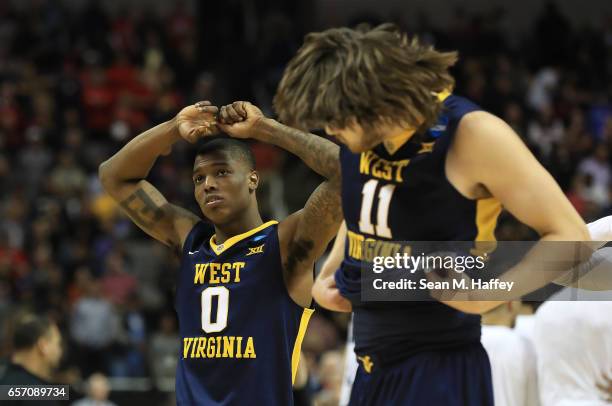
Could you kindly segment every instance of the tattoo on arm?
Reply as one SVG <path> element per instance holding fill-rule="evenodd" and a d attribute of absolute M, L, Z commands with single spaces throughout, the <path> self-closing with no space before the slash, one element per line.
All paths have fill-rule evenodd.
<path fill-rule="evenodd" d="M 143 188 L 139 188 L 133 193 L 119 204 L 133 222 L 153 237 L 169 246 L 178 250 L 180 243 L 173 238 L 172 226 L 168 222 L 168 214 L 164 206 L 170 206 L 165 200 L 162 205 L 158 204 Z"/>
<path fill-rule="evenodd" d="M 343 219 L 339 189 L 340 181 L 326 181 L 314 191 L 303 210 L 293 239 L 288 248 L 288 255 L 285 268 L 289 273 L 296 270 L 299 264 L 308 261 L 314 262 L 325 250 L 329 242 L 335 235 Z"/>
<path fill-rule="evenodd" d="M 286 262 L 285 266 L 285 270 L 290 274 L 294 272 L 298 264 L 308 259 L 311 252 L 314 246 L 313 240 L 303 239 L 301 240 L 292 241 L 289 245 L 289 255 Z"/>
<path fill-rule="evenodd" d="M 147 229 L 151 228 L 163 218 L 164 212 L 162 208 L 155 203 L 143 189 L 138 189 L 126 199 L 120 203 L 121 206 L 132 219 L 139 225 Z"/>
<path fill-rule="evenodd" d="M 340 176 L 339 148 L 336 144 L 322 137 L 292 128 L 279 123 L 275 123 L 267 141 L 287 150 L 300 158 L 310 168 L 328 179 Z"/>

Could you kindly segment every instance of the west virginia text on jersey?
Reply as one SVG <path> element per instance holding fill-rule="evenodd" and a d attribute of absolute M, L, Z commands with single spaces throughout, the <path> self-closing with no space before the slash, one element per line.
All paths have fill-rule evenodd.
<path fill-rule="evenodd" d="M 197 224 L 186 239 L 177 288 L 176 302 L 182 346 L 177 371 L 176 385 L 177 403 L 183 405 L 243 405 L 247 404 L 292 405 L 292 384 L 297 368 L 301 343 L 312 310 L 299 307 L 289 296 L 283 280 L 276 221 L 271 221 L 245 233 L 231 238 L 221 244 L 216 244 L 212 227 L 202 223 Z"/>

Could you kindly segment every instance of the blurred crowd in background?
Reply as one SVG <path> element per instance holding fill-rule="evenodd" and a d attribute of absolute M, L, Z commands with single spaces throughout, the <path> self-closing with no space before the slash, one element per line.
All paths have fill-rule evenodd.
<path fill-rule="evenodd" d="M 60 325 L 67 348 L 58 379 L 73 384 L 99 371 L 112 378 L 147 378 L 152 390 L 167 392 L 171 400 L 179 342 L 173 304 L 173 285 L 178 263 L 174 253 L 147 237 L 124 217 L 102 189 L 96 175 L 99 164 L 141 131 L 172 117 L 185 105 L 204 99 L 220 105 L 237 100 L 250 100 L 273 116 L 272 97 L 285 64 L 301 44 L 306 25 L 297 5 L 270 1 L 256 9 L 244 9 L 249 2 L 216 2 L 205 10 L 175 1 L 162 10 L 138 7 L 105 11 L 92 2 L 78 9 L 63 7 L 60 2 L 38 0 L 26 8 L 14 8 L 11 2 L 0 2 L 0 357 L 10 354 L 11 316 L 26 311 L 50 315 Z M 577 27 L 552 4 L 541 9 L 529 34 L 522 40 L 509 40 L 500 29 L 503 10 L 497 8 L 473 14 L 457 8 L 442 30 L 423 15 L 417 25 L 406 25 L 395 15 L 363 15 L 351 23 L 392 21 L 440 49 L 460 51 L 460 63 L 452 70 L 457 80 L 455 91 L 503 118 L 523 139 L 558 182 L 585 221 L 612 213 L 612 16 L 603 16 L 599 24 Z M 259 196 L 264 218 L 280 218 L 301 207 L 320 179 L 291 155 L 268 145 L 252 144 L 263 183 Z M 332 401 L 341 382 L 347 316 L 318 311 L 310 324 L 303 347 L 309 370 L 309 386 L 322 405 Z M 179 143 L 171 156 L 158 161 L 150 180 L 172 201 L 198 212 L 192 194 L 191 172 L 193 153 L 191 145 Z M 498 240 L 534 239 L 533 232 L 504 215 L 498 230 Z"/>

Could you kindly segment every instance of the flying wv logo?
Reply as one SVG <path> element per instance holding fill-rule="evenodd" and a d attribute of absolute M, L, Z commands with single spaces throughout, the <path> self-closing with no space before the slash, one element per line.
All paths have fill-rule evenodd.
<path fill-rule="evenodd" d="M 254 247 L 249 247 L 249 252 L 245 255 L 248 256 L 256 254 L 260 254 L 264 252 L 263 251 L 265 244 L 262 244 L 262 245 Z"/>

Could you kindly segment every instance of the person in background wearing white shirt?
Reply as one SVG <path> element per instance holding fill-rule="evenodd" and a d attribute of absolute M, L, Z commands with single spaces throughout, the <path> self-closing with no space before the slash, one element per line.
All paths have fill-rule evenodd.
<path fill-rule="evenodd" d="M 535 312 L 537 308 L 541 303 L 539 302 L 523 302 L 520 309 L 518 314 L 515 320 L 514 329 L 518 334 L 525 338 L 533 345 L 533 340 L 535 320 Z"/>
<path fill-rule="evenodd" d="M 604 389 L 610 385 L 609 378 L 612 367 L 612 302 L 592 301 L 571 302 L 567 301 L 555 301 L 553 296 L 550 301 L 543 304 L 536 314 L 535 333 L 534 337 L 537 354 L 541 406 L 609 406 L 610 393 Z"/>
<path fill-rule="evenodd" d="M 533 344 L 513 328 L 518 313 L 521 305 L 519 301 L 512 301 L 504 304 L 482 315 L 482 332 L 481 341 L 489 356 L 491 367 L 493 383 L 494 401 L 496 406 L 539 406 L 537 379 L 537 364 Z"/>
<path fill-rule="evenodd" d="M 72 406 L 115 406 L 117 405 L 108 399 L 110 392 L 110 386 L 106 376 L 100 373 L 94 373 L 88 378 L 86 386 L 87 393 L 87 397 L 79 400 L 73 403 Z"/>
<path fill-rule="evenodd" d="M 536 353 L 535 344 L 536 316 L 520 316 L 522 326 L 517 326 L 518 315 L 521 309 L 520 302 L 509 302 L 482 316 L 483 329 L 481 341 L 487 351 L 491 363 L 494 393 L 494 397 L 496 406 L 539 406 L 538 381 L 538 362 L 540 351 L 550 352 L 552 348 L 539 349 Z M 591 270 L 577 282 L 578 286 L 589 284 L 590 289 L 604 280 L 612 280 L 612 269 L 608 264 L 612 263 L 606 253 L 609 248 L 605 248 L 594 255 L 594 259 L 585 269 Z M 608 216 L 586 225 L 593 241 L 600 241 L 599 245 L 606 241 L 612 240 L 612 216 Z M 577 309 L 581 303 L 566 303 Z M 556 317 L 563 319 L 563 312 L 557 312 Z M 583 349 L 576 347 L 574 351 L 579 354 Z M 610 283 L 602 283 L 604 287 L 610 288 Z M 557 398 L 554 402 L 542 405 L 556 405 Z M 564 321 L 566 328 L 571 325 Z M 548 370 L 540 373 L 549 374 Z M 597 382 L 605 385 L 604 381 Z M 561 330 L 554 333 L 560 334 Z"/>
<path fill-rule="evenodd" d="M 590 265 L 600 265 L 590 268 L 590 275 L 584 277 L 578 281 L 578 286 L 584 287 L 588 282 L 590 288 L 594 290 L 595 285 L 600 285 L 602 290 L 611 290 L 612 284 L 608 281 L 612 280 L 612 268 L 607 265 L 612 259 L 612 248 L 605 248 L 595 252 L 594 259 Z M 535 319 L 535 312 L 538 306 L 532 306 L 536 303 L 528 304 L 524 302 L 515 321 L 514 329 L 521 335 L 529 340 L 533 343 L 534 339 Z M 602 246 L 604 242 L 612 241 L 612 216 L 607 216 L 587 224 L 591 240 Z"/>
<path fill-rule="evenodd" d="M 612 398 L 612 301 L 596 301 L 602 298 L 602 294 L 569 288 L 558 292 L 539 308 L 535 315 L 534 340 L 537 356 L 540 398 L 542 406 L 597 406 L 610 405 Z M 612 278 L 612 270 L 610 266 L 612 255 L 612 248 L 603 248 L 595 252 L 595 267 L 578 282 L 578 286 L 587 285 L 590 289 L 600 285 L 602 290 L 609 289 L 609 282 Z M 612 216 L 608 216 L 587 225 L 593 241 L 612 241 Z M 564 298 L 566 300 L 573 297 L 577 297 L 585 301 L 558 301 Z"/>
<path fill-rule="evenodd" d="M 608 190 L 612 177 L 612 171 L 609 162 L 609 153 L 606 145 L 600 143 L 596 148 L 593 154 L 581 161 L 578 167 L 578 171 L 580 174 L 589 175 L 592 179 L 588 192 L 591 200 L 601 206 L 606 206 L 610 204 L 608 197 Z"/>

